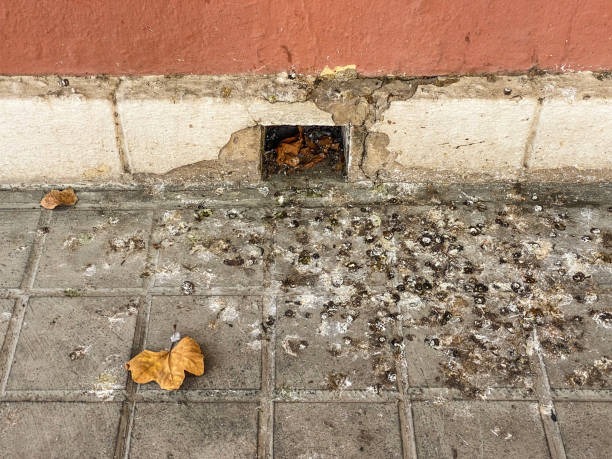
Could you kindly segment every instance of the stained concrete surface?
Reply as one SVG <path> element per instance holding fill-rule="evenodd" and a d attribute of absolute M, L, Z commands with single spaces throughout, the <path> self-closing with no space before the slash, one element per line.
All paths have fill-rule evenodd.
<path fill-rule="evenodd" d="M 54 211 L 38 210 L 39 191 L 0 192 L 2 270 L 0 274 L 0 449 L 5 457 L 574 457 L 605 457 L 612 445 L 609 415 L 612 404 L 611 292 L 612 288 L 612 188 L 608 185 L 523 185 L 501 184 L 462 186 L 321 184 L 275 181 L 259 188 L 186 191 L 173 189 L 77 190 L 80 200 L 74 208 Z M 188 378 L 179 392 L 163 392 L 155 383 L 139 386 L 131 382 L 122 364 L 145 347 L 156 350 L 168 346 L 173 325 L 199 342 L 206 357 L 206 375 Z"/>
<path fill-rule="evenodd" d="M 181 333 L 188 336 L 199 336 L 199 342 L 203 348 L 207 349 L 206 368 L 206 378 L 188 378 L 182 387 L 185 390 L 210 389 L 258 389 L 261 385 L 261 298 L 257 296 L 201 296 L 178 296 L 154 297 L 152 301 L 145 344 L 146 348 L 165 348 L 168 340 L 168 318 L 172 317 Z M 142 390 L 153 389 L 156 385 L 146 385 Z"/>

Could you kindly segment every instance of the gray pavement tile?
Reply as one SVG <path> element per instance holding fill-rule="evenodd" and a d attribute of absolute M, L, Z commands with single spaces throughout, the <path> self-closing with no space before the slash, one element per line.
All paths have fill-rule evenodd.
<path fill-rule="evenodd" d="M 4 210 L 0 212 L 0 288 L 15 288 L 19 287 L 24 273 L 32 244 L 36 232 L 36 228 L 39 218 L 40 212 L 22 212 L 16 211 Z"/>
<path fill-rule="evenodd" d="M 129 361 L 139 302 L 135 299 L 117 297 L 109 298 L 60 298 L 32 298 L 28 304 L 8 382 L 8 390 L 84 390 L 103 397 L 109 390 L 125 388 L 126 379 L 125 362 Z"/>
<path fill-rule="evenodd" d="M 35 283 L 36 287 L 78 288 L 83 287 L 99 288 L 140 287 L 146 274 L 145 267 L 151 216 L 150 212 L 140 211 L 135 212 L 113 211 L 86 211 L 69 210 L 54 212 L 46 240 Z"/>
<path fill-rule="evenodd" d="M 567 296 L 558 298 L 556 319 L 548 322 L 540 327 L 539 334 L 551 387 L 555 388 L 608 389 L 612 388 L 612 295 L 608 294 L 586 296 L 579 302 Z"/>
<path fill-rule="evenodd" d="M 138 403 L 135 410 L 133 431 L 130 446 L 129 458 L 137 458 L 255 458 L 257 453 L 257 413 L 258 405 L 249 403 L 224 403 Z"/>
<path fill-rule="evenodd" d="M 259 389 L 261 374 L 261 298 L 253 296 L 220 296 L 210 297 L 188 296 L 175 296 L 171 297 L 153 297 L 146 340 L 146 348 L 153 350 L 168 348 L 173 330 L 173 324 L 177 324 L 177 330 L 184 336 L 190 336 L 200 344 L 205 357 L 205 375 L 196 378 L 188 375 L 181 389 Z M 160 389 L 153 383 L 142 386 L 145 389 Z"/>
<path fill-rule="evenodd" d="M 368 389 L 375 390 L 396 388 L 396 362 L 402 347 L 398 326 L 398 309 L 392 298 L 387 294 L 371 295 L 365 291 L 345 297 L 307 295 L 280 297 L 277 306 L 276 333 L 276 384 L 278 388 L 305 389 Z"/>
<path fill-rule="evenodd" d="M 337 457 L 354 458 L 358 457 L 369 458 L 402 458 L 402 448 L 397 404 L 367 403 L 276 403 L 274 411 L 274 456 L 280 458 L 333 458 Z"/>
<path fill-rule="evenodd" d="M 0 349 L 2 348 L 2 344 L 4 341 L 5 335 L 7 331 L 13 313 L 13 309 L 15 301 L 11 299 L 0 299 Z"/>
<path fill-rule="evenodd" d="M 195 285 L 196 293 L 202 292 L 209 287 L 224 286 L 239 287 L 261 286 L 263 281 L 263 268 L 266 255 L 265 241 L 268 231 L 262 220 L 263 211 L 255 209 L 226 208 L 222 209 L 201 208 L 193 210 L 171 210 L 163 212 L 156 222 L 153 239 L 156 247 L 159 248 L 159 258 L 155 286 L 175 286 L 178 292 L 183 282 L 188 281 Z"/>
<path fill-rule="evenodd" d="M 529 458 L 549 458 L 548 448 L 537 405 L 529 402 L 504 402 L 459 401 L 442 403 L 418 402 L 412 404 L 418 458 L 451 458 L 496 457 L 524 459 Z"/>
<path fill-rule="evenodd" d="M 573 459 L 590 459 L 610 457 L 610 452 L 612 448 L 612 403 L 608 402 L 593 403 L 585 402 L 556 402 L 557 417 L 567 457 Z"/>
<path fill-rule="evenodd" d="M 485 396 L 488 388 L 512 388 L 532 390 L 537 363 L 530 360 L 531 348 L 529 343 L 530 331 L 521 320 L 522 315 L 518 313 L 516 298 L 506 294 L 489 294 L 489 300 L 484 304 L 480 304 L 463 292 L 451 292 L 443 300 L 429 297 L 416 307 L 405 307 L 402 312 L 405 348 L 410 386 L 437 388 L 442 387 L 455 388 L 471 396 Z M 476 283 L 475 287 L 478 291 L 483 284 Z"/>
<path fill-rule="evenodd" d="M 274 269 L 274 277 L 287 291 L 300 285 L 329 292 L 351 285 L 366 284 L 372 286 L 385 284 L 391 274 L 394 249 L 390 240 L 391 234 L 383 234 L 383 220 L 386 216 L 375 208 L 367 207 L 346 209 L 332 207 L 319 209 L 277 209 L 268 216 L 275 224 L 274 249 L 275 260 Z"/>
<path fill-rule="evenodd" d="M 60 403 L 0 402 L 0 456 L 8 458 L 55 458 L 60 459 L 82 457 L 113 458 L 115 440 L 120 414 L 120 403 Z"/>

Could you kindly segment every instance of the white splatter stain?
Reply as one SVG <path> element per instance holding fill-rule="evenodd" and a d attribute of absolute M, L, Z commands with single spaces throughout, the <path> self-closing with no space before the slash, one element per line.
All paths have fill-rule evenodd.
<path fill-rule="evenodd" d="M 594 314 L 593 313 L 592 319 L 600 326 L 607 329 L 611 329 L 612 327 L 612 314 L 608 312 L 604 311 L 602 312 L 598 312 Z"/>
<path fill-rule="evenodd" d="M 232 322 L 238 319 L 239 318 L 239 314 L 235 307 L 233 306 L 226 306 L 222 311 L 220 315 L 220 319 L 225 322 Z"/>
<path fill-rule="evenodd" d="M 250 324 L 249 323 L 250 330 L 248 334 L 251 341 L 245 344 L 246 346 L 253 350 L 261 350 L 261 327 L 259 322 L 256 321 Z"/>
<path fill-rule="evenodd" d="M 172 262 L 159 267 L 156 271 L 159 280 L 164 279 L 171 278 L 177 276 L 180 272 L 181 268 L 179 264 Z"/>
<path fill-rule="evenodd" d="M 137 308 L 131 306 L 125 311 L 118 312 L 108 318 L 111 328 L 115 326 L 124 324 L 127 317 L 133 315 L 137 314 Z"/>
<path fill-rule="evenodd" d="M 214 298 L 213 298 L 209 301 L 208 305 L 209 309 L 213 312 L 217 312 L 221 310 L 224 306 L 218 300 Z"/>
<path fill-rule="evenodd" d="M 106 400 L 111 400 L 114 396 L 114 391 L 123 387 L 118 382 L 118 377 L 116 374 L 116 370 L 113 369 L 109 371 L 99 374 L 94 383 L 94 388 L 87 392 L 93 394 L 97 397 Z"/>

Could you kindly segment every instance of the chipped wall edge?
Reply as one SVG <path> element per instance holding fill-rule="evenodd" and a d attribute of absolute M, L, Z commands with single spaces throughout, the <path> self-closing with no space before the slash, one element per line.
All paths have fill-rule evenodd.
<path fill-rule="evenodd" d="M 556 75 L 482 76 L 408 78 L 363 78 L 351 69 L 325 77 L 280 74 L 276 75 L 104 77 L 0 77 L 0 184 L 6 186 L 45 184 L 77 184 L 131 186 L 156 183 L 189 186 L 213 186 L 221 184 L 257 184 L 260 180 L 261 126 L 280 124 L 350 125 L 349 181 L 457 182 L 504 181 L 612 181 L 612 74 L 583 72 Z"/>

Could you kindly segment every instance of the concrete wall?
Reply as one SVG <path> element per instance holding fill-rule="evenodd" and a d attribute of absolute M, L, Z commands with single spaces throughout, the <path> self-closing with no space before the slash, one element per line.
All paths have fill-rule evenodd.
<path fill-rule="evenodd" d="M 493 72 L 521 72 L 533 67 L 555 71 L 612 69 L 612 1 L 606 0 L 385 0 L 311 0 L 307 1 L 273 0 L 92 0 L 77 2 L 69 0 L 13 0 L 0 2 L 0 74 L 11 75 L 68 74 L 105 74 L 112 75 L 276 73 L 294 68 L 299 73 L 319 73 L 325 66 L 354 65 L 362 75 L 430 75 Z"/>
<path fill-rule="evenodd" d="M 259 182 L 262 126 L 289 124 L 350 126 L 350 161 L 347 178 L 352 181 L 398 181 L 565 180 L 612 180 L 612 80 L 608 74 L 586 72 L 562 75 L 400 79 L 364 78 L 350 71 L 322 78 L 303 76 L 291 79 L 286 73 L 273 76 L 77 77 L 64 80 L 54 77 L 0 77 L 0 184 L 123 183 L 176 183 L 182 186 Z"/>

